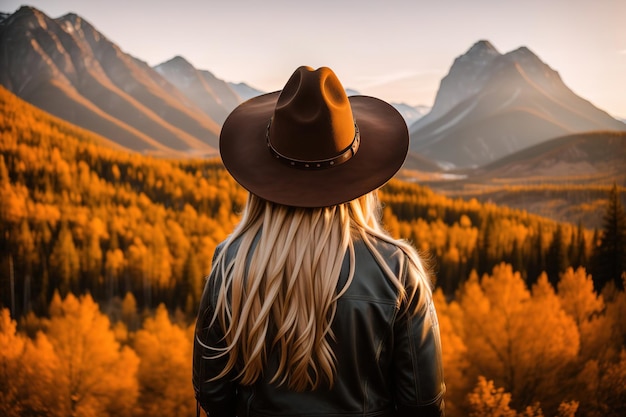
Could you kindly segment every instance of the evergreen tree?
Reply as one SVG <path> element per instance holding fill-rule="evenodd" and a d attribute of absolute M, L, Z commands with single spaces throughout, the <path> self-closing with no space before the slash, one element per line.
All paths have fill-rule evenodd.
<path fill-rule="evenodd" d="M 578 258 L 577 257 L 576 267 L 584 266 L 588 265 L 588 257 L 589 259 L 587 248 L 587 242 L 581 225 L 577 234 L 577 251 L 576 251 Z"/>
<path fill-rule="evenodd" d="M 567 250 L 563 241 L 563 233 L 562 226 L 559 224 L 554 232 L 552 242 L 548 249 L 548 258 L 546 264 L 546 269 L 548 274 L 548 278 L 550 282 L 555 288 L 559 280 L 559 274 L 565 271 L 569 263 L 568 261 Z"/>
<path fill-rule="evenodd" d="M 626 213 L 620 199 L 616 183 L 610 190 L 609 196 L 607 210 L 603 218 L 603 228 L 600 240 L 599 245 L 595 247 L 594 261 L 594 285 L 599 292 L 607 282 L 614 281 L 619 288 L 623 288 L 623 283 L 621 277 L 622 273 L 626 271 Z"/>
<path fill-rule="evenodd" d="M 543 243 L 543 226 L 538 225 L 536 229 L 536 234 L 529 239 L 528 256 L 529 260 L 527 270 L 526 282 L 529 287 L 535 283 L 542 272 L 546 271 L 546 250 Z"/>
<path fill-rule="evenodd" d="M 570 261 L 570 267 L 577 268 L 581 266 L 587 265 L 586 246 L 586 241 L 583 226 L 580 220 L 577 225 L 576 232 L 572 233 L 570 245 L 569 249 L 568 254 Z"/>

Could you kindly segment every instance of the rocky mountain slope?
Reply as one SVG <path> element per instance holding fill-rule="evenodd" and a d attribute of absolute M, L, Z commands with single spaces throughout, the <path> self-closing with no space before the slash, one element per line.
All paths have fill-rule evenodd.
<path fill-rule="evenodd" d="M 525 148 L 559 136 L 598 130 L 626 131 L 626 125 L 575 94 L 564 84 L 557 72 L 544 63 L 528 48 L 522 47 L 506 54 L 501 54 L 487 41 L 480 41 L 471 47 L 468 52 L 455 60 L 447 76 L 443 78 L 432 111 L 412 125 L 410 129 L 412 150 L 450 167 L 463 168 L 481 166 Z"/>
<path fill-rule="evenodd" d="M 2 21 L 0 30 L 0 84 L 23 99 L 54 115 L 104 136 L 130 149 L 150 154 L 178 156 L 183 154 L 204 155 L 215 154 L 220 124 L 158 72 L 142 61 L 125 53 L 90 24 L 79 16 L 71 13 L 55 20 L 33 7 L 23 7 Z"/>
<path fill-rule="evenodd" d="M 210 117 L 221 125 L 229 113 L 233 109 L 241 102 L 241 98 L 228 83 L 219 79 L 207 70 L 199 70 L 194 67 L 183 57 L 177 56 L 170 60 L 154 67 L 155 70 L 180 90 L 186 97 L 190 99 Z"/>

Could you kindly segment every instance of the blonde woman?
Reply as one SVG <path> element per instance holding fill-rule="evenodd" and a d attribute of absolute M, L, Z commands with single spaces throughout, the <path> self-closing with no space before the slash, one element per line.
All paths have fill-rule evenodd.
<path fill-rule="evenodd" d="M 444 387 L 439 332 L 428 275 L 417 252 L 407 243 L 392 239 L 381 226 L 377 190 L 400 169 L 408 149 L 408 133 L 404 120 L 391 105 L 370 96 L 347 96 L 335 74 L 328 68 L 298 67 L 282 90 L 248 100 L 233 111 L 223 125 L 219 148 L 225 168 L 250 194 L 238 227 L 216 250 L 212 271 L 207 281 L 197 319 L 194 346 L 193 381 L 198 404 L 211 416 L 442 416 Z"/>

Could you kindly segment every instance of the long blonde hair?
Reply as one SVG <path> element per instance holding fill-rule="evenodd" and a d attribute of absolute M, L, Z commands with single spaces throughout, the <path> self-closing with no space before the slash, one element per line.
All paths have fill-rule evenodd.
<path fill-rule="evenodd" d="M 353 201 L 335 206 L 311 209 L 290 207 L 276 204 L 250 194 L 241 220 L 215 259 L 213 275 L 221 276 L 219 292 L 211 325 L 219 324 L 224 332 L 225 348 L 207 347 L 217 352 L 206 359 L 228 355 L 227 363 L 219 378 L 239 367 L 240 384 L 248 385 L 253 383 L 261 376 L 267 362 L 269 348 L 279 351 L 278 367 L 270 381 L 297 391 L 317 388 L 323 381 L 333 386 L 336 359 L 329 340 L 334 338 L 331 328 L 336 309 L 336 302 L 350 285 L 354 274 L 354 240 L 359 239 L 364 241 L 389 279 L 398 289 L 398 303 L 419 297 L 417 305 L 420 309 L 431 294 L 430 280 L 420 258 L 414 249 L 405 242 L 393 239 L 382 229 L 380 221 L 381 212 L 376 190 Z M 409 273 L 404 277 L 396 277 L 374 246 L 375 237 L 394 244 L 407 254 Z M 345 287 L 337 289 L 341 269 L 346 253 L 350 258 L 350 271 Z M 229 247 L 235 240 L 240 240 L 235 256 L 227 257 Z"/>

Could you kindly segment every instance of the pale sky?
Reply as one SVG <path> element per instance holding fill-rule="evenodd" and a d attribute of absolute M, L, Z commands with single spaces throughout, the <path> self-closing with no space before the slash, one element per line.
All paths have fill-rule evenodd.
<path fill-rule="evenodd" d="M 626 118 L 626 0 L 528 0 L 520 1 L 488 0 L 311 0 L 307 2 L 292 0 L 175 0 L 29 0 L 0 0 L 0 11 L 12 13 L 22 4 L 34 6 L 53 18 L 74 12 L 88 21 L 124 51 L 153 66 L 180 54 L 197 68 L 207 70 L 224 81 L 243 82 L 263 91 L 279 90 L 299 65 L 329 66 L 336 72 L 345 87 L 389 101 L 432 106 L 441 79 L 446 75 L 455 58 L 464 53 L 478 40 L 487 39 L 503 54 L 525 45 L 560 74 L 566 85 L 579 95 L 614 116 Z"/>

